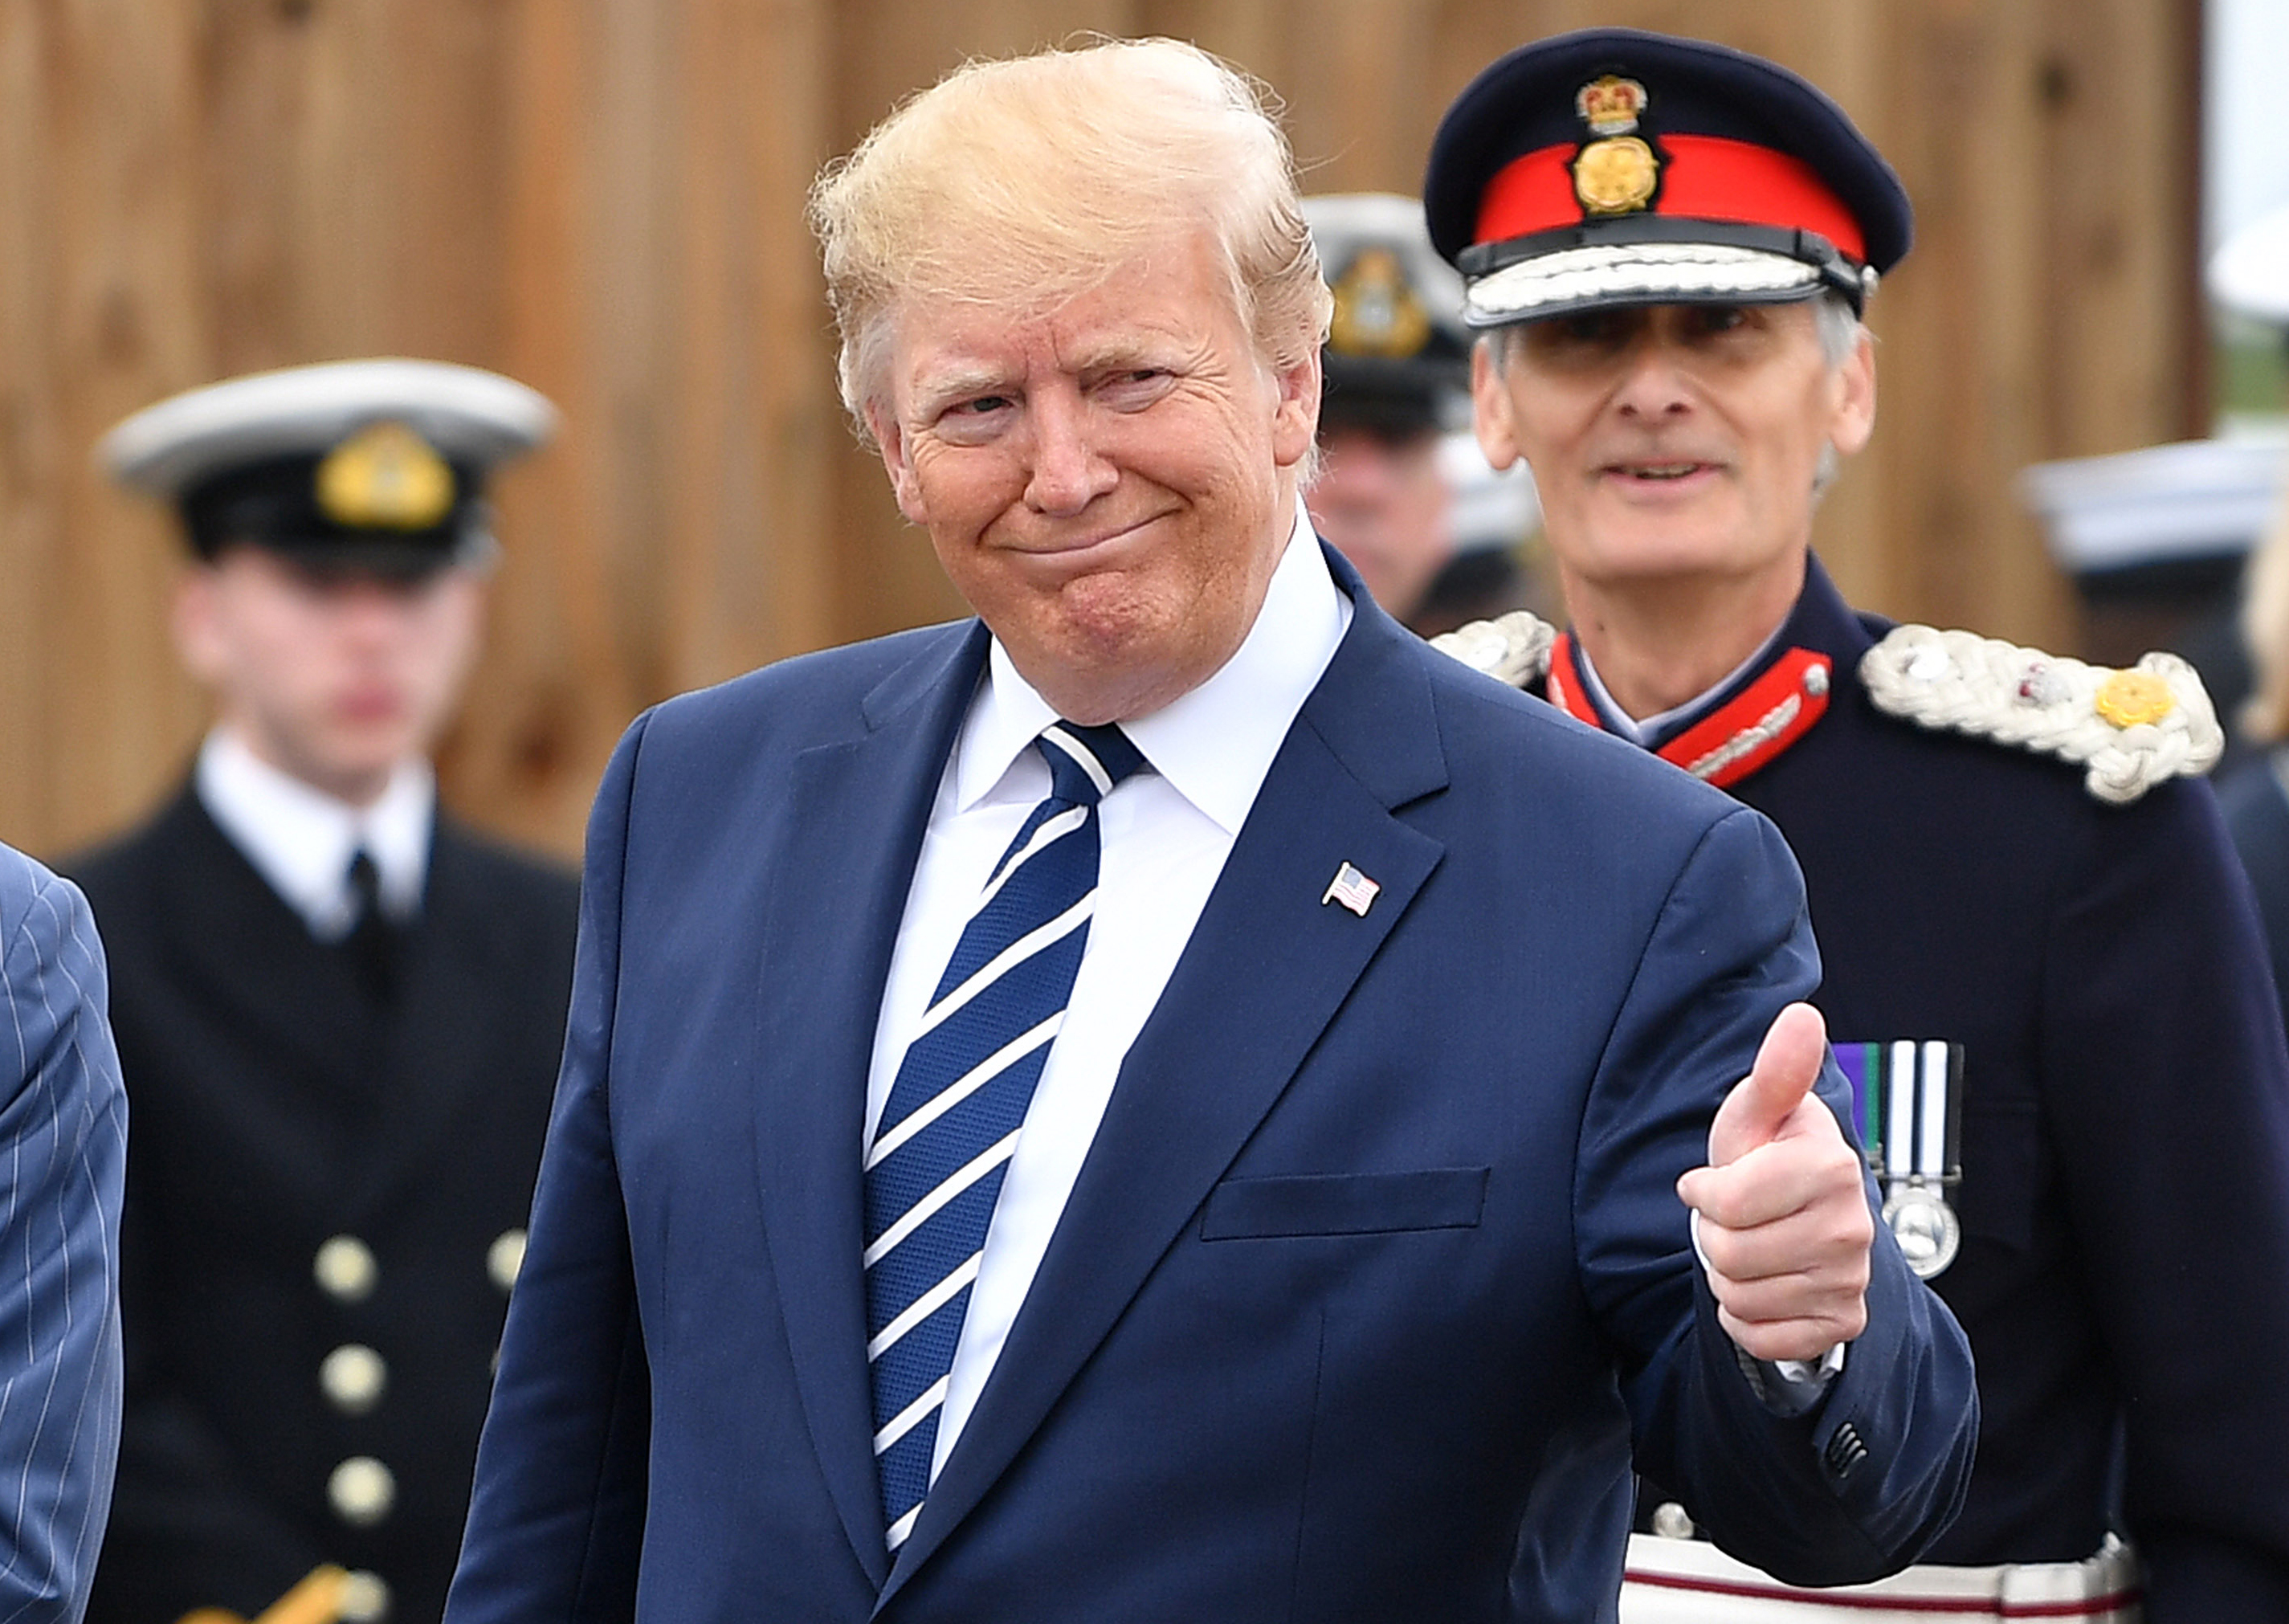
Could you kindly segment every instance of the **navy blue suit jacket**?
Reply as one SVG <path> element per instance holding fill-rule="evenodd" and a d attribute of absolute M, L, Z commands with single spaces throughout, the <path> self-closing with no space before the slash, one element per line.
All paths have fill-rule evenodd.
<path fill-rule="evenodd" d="M 7 1176 L 0 1224 L 0 1618 L 14 1624 L 68 1624 L 82 1617 L 106 1520 L 119 1440 L 122 1376 L 118 1293 L 118 1232 L 125 1152 L 126 1105 L 107 1011 L 106 965 L 88 906 L 77 888 L 13 849 L 0 845 L 0 1165 Z"/>
<path fill-rule="evenodd" d="M 1631 1453 L 1699 1491 L 1719 1538 L 1771 1571 L 1813 1582 L 1863 1579 L 1914 1556 L 1951 1514 L 1968 1469 L 1975 1400 L 1961 1334 L 1885 1240 L 1877 1250 L 1870 1324 L 1823 1403 L 1794 1420 L 1766 1408 L 1715 1320 L 1673 1188 L 1778 1007 L 1812 990 L 1818 970 L 1793 859 L 1761 816 L 1428 649 L 1376 610 L 1339 564 L 1358 615 L 1287 738 L 1164 995 L 1134 1047 L 1057 1233 L 981 1401 L 895 1564 L 886 1554 L 871 1453 L 859 1257 L 862 1108 L 879 997 L 933 795 L 987 648 L 977 625 L 935 628 L 799 659 L 660 706 L 631 728 L 606 776 L 592 825 L 568 1052 L 448 1619 L 730 1620 L 1609 1619 L 1628 1522 Z M 1320 899 L 1345 861 L 1383 887 L 1363 918 Z"/>

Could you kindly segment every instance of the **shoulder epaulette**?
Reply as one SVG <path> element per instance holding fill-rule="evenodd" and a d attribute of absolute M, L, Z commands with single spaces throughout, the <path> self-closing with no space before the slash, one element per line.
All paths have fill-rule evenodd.
<path fill-rule="evenodd" d="M 1527 610 L 1511 611 L 1494 619 L 1473 622 L 1430 640 L 1430 645 L 1465 665 L 1522 689 L 1546 675 L 1557 628 Z"/>
<path fill-rule="evenodd" d="M 2085 765 L 2085 785 L 2095 798 L 2117 805 L 2133 802 L 2155 785 L 2176 776 L 2199 776 L 2216 764 L 2224 737 L 2199 676 L 2183 658 L 2165 652 L 2149 653 L 2127 670 L 2098 666 L 1966 632 L 1902 624 L 1866 653 L 1859 666 L 1860 679 L 1878 709 L 1926 728 L 1953 730 Z"/>

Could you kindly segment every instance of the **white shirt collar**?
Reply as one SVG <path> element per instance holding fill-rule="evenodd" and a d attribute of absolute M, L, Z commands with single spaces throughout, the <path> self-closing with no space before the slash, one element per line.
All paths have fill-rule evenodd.
<path fill-rule="evenodd" d="M 368 807 L 355 808 L 323 793 L 259 758 L 235 732 L 219 726 L 204 740 L 194 771 L 196 793 L 210 816 L 276 892 L 323 941 L 339 938 L 354 922 L 356 905 L 347 879 L 350 861 L 361 848 L 373 859 L 384 912 L 403 922 L 419 914 L 426 874 L 435 796 L 434 770 L 425 760 L 407 760 L 395 769 L 382 794 Z"/>
<path fill-rule="evenodd" d="M 1179 794 L 1230 835 L 1237 833 L 1299 709 L 1332 658 L 1353 616 L 1352 605 L 1333 581 L 1300 498 L 1293 527 L 1255 622 L 1239 649 L 1213 676 L 1160 710 L 1121 723 L 1123 731 Z M 987 679 L 965 725 L 953 761 L 955 809 L 968 809 L 1003 784 L 1012 767 L 1057 713 L 1018 673 L 997 637 L 990 648 Z"/>

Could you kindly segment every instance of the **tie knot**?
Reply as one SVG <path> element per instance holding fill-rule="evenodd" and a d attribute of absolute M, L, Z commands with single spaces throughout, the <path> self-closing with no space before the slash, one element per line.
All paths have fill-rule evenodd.
<path fill-rule="evenodd" d="M 357 904 L 358 917 L 362 919 L 373 912 L 379 905 L 379 884 L 378 869 L 368 851 L 359 848 L 354 856 L 347 869 L 347 881 Z"/>
<path fill-rule="evenodd" d="M 1035 742 L 1050 769 L 1056 798 L 1079 805 L 1095 805 L 1110 789 L 1143 766 L 1145 759 L 1116 725 L 1082 726 L 1061 721 L 1047 728 Z"/>

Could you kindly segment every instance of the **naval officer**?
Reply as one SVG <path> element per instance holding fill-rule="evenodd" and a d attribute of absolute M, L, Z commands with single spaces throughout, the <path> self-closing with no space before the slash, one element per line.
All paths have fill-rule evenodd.
<path fill-rule="evenodd" d="M 135 1117 L 124 1227 L 127 1407 L 116 1505 L 90 1617 L 105 1624 L 164 1624 L 200 1605 L 253 1615 L 321 1564 L 349 1571 L 346 1616 L 418 1624 L 440 1616 L 547 1110 L 569 991 L 577 886 L 567 874 L 486 841 L 440 812 L 429 757 L 476 653 L 492 541 L 483 495 L 487 470 L 540 442 L 554 415 L 542 397 L 504 378 L 463 367 L 392 359 L 308 367 L 232 379 L 160 402 L 117 426 L 100 450 L 117 481 L 178 506 L 192 551 L 174 602 L 173 631 L 186 666 L 212 695 L 215 720 L 182 786 L 142 827 L 68 865 L 87 889 L 112 958 L 114 1023 Z"/>

